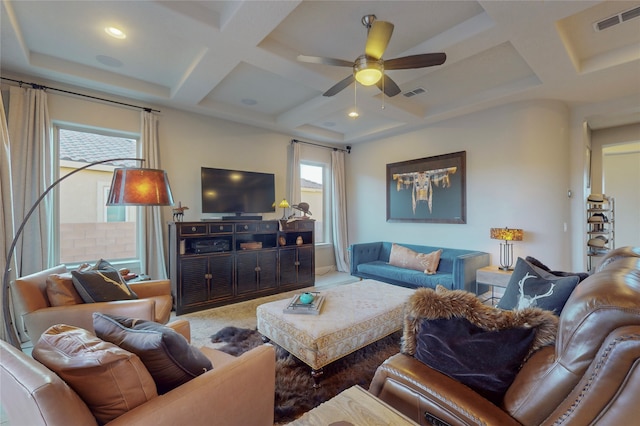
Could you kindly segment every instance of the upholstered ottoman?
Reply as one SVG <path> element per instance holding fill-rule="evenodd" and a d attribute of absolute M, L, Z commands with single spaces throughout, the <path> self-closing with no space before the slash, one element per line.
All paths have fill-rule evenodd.
<path fill-rule="evenodd" d="M 402 328 L 405 303 L 414 290 L 373 280 L 365 280 L 335 287 L 320 292 L 325 298 L 319 315 L 311 315 L 283 313 L 291 299 L 280 300 L 260 305 L 257 308 L 257 329 L 265 338 L 273 341 L 311 367 L 316 386 L 322 373 L 322 368 L 332 362 L 372 343 Z"/>

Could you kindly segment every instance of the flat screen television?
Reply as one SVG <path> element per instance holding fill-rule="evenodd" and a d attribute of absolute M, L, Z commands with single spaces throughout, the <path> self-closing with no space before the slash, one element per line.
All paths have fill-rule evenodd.
<path fill-rule="evenodd" d="M 238 216 L 244 213 L 263 213 L 275 211 L 275 174 L 201 167 L 202 213 L 232 213 Z"/>

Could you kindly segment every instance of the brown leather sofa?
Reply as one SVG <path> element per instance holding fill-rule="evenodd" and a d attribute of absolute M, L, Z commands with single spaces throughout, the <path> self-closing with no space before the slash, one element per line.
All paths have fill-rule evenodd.
<path fill-rule="evenodd" d="M 640 248 L 623 247 L 610 252 L 603 258 L 595 273 L 579 284 L 573 292 L 561 313 L 555 346 L 546 346 L 534 353 L 523 365 L 507 392 L 501 406 L 494 405 L 471 389 L 408 355 L 398 354 L 390 358 L 379 367 L 369 389 L 372 394 L 388 403 L 422 425 L 618 425 L 637 424 L 640 418 Z"/>
<path fill-rule="evenodd" d="M 99 312 L 154 321 L 165 325 L 169 320 L 172 306 L 172 298 L 169 280 L 153 280 L 128 284 L 140 299 L 123 301 L 92 303 L 85 303 L 63 306 L 52 306 L 47 295 L 46 286 L 47 277 L 53 274 L 62 274 L 68 271 L 65 265 L 60 265 L 55 267 L 16 279 L 12 286 L 11 293 L 14 300 L 16 323 L 22 341 L 35 340 L 46 330 L 51 326 L 57 324 L 67 324 L 93 331 L 93 323 L 92 316 L 93 312 Z"/>
<path fill-rule="evenodd" d="M 176 388 L 128 411 L 106 424 L 111 426 L 122 425 L 133 426 L 215 425 L 272 426 L 274 417 L 275 353 L 273 346 L 265 344 L 236 357 L 210 348 L 201 348 L 202 352 L 212 361 L 214 368 Z M 9 425 L 97 425 L 97 422 L 82 399 L 57 375 L 35 360 L 6 342 L 0 340 L 0 395 L 3 409 L 8 417 Z M 189 322 L 182 320 L 167 324 L 189 339 Z"/>

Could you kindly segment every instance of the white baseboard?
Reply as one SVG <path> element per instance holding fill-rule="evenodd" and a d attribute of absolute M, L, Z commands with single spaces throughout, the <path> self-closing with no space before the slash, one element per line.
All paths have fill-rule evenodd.
<path fill-rule="evenodd" d="M 315 269 L 315 274 L 321 276 L 331 272 L 335 272 L 336 270 L 336 266 L 334 265 L 329 266 L 319 267 Z"/>

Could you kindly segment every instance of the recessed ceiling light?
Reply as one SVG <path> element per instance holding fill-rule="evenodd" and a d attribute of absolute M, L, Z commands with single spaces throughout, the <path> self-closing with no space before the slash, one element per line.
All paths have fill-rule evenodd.
<path fill-rule="evenodd" d="M 119 39 L 124 39 L 127 37 L 123 30 L 118 29 L 120 28 L 112 27 L 105 27 L 105 32 L 112 37 Z"/>
<path fill-rule="evenodd" d="M 246 98 L 241 100 L 241 102 L 245 105 L 249 105 L 249 106 L 258 104 L 257 103 L 257 101 L 254 99 Z"/>
<path fill-rule="evenodd" d="M 349 112 L 348 116 L 351 118 L 355 119 L 359 117 L 359 115 L 357 111 L 353 110 Z"/>

